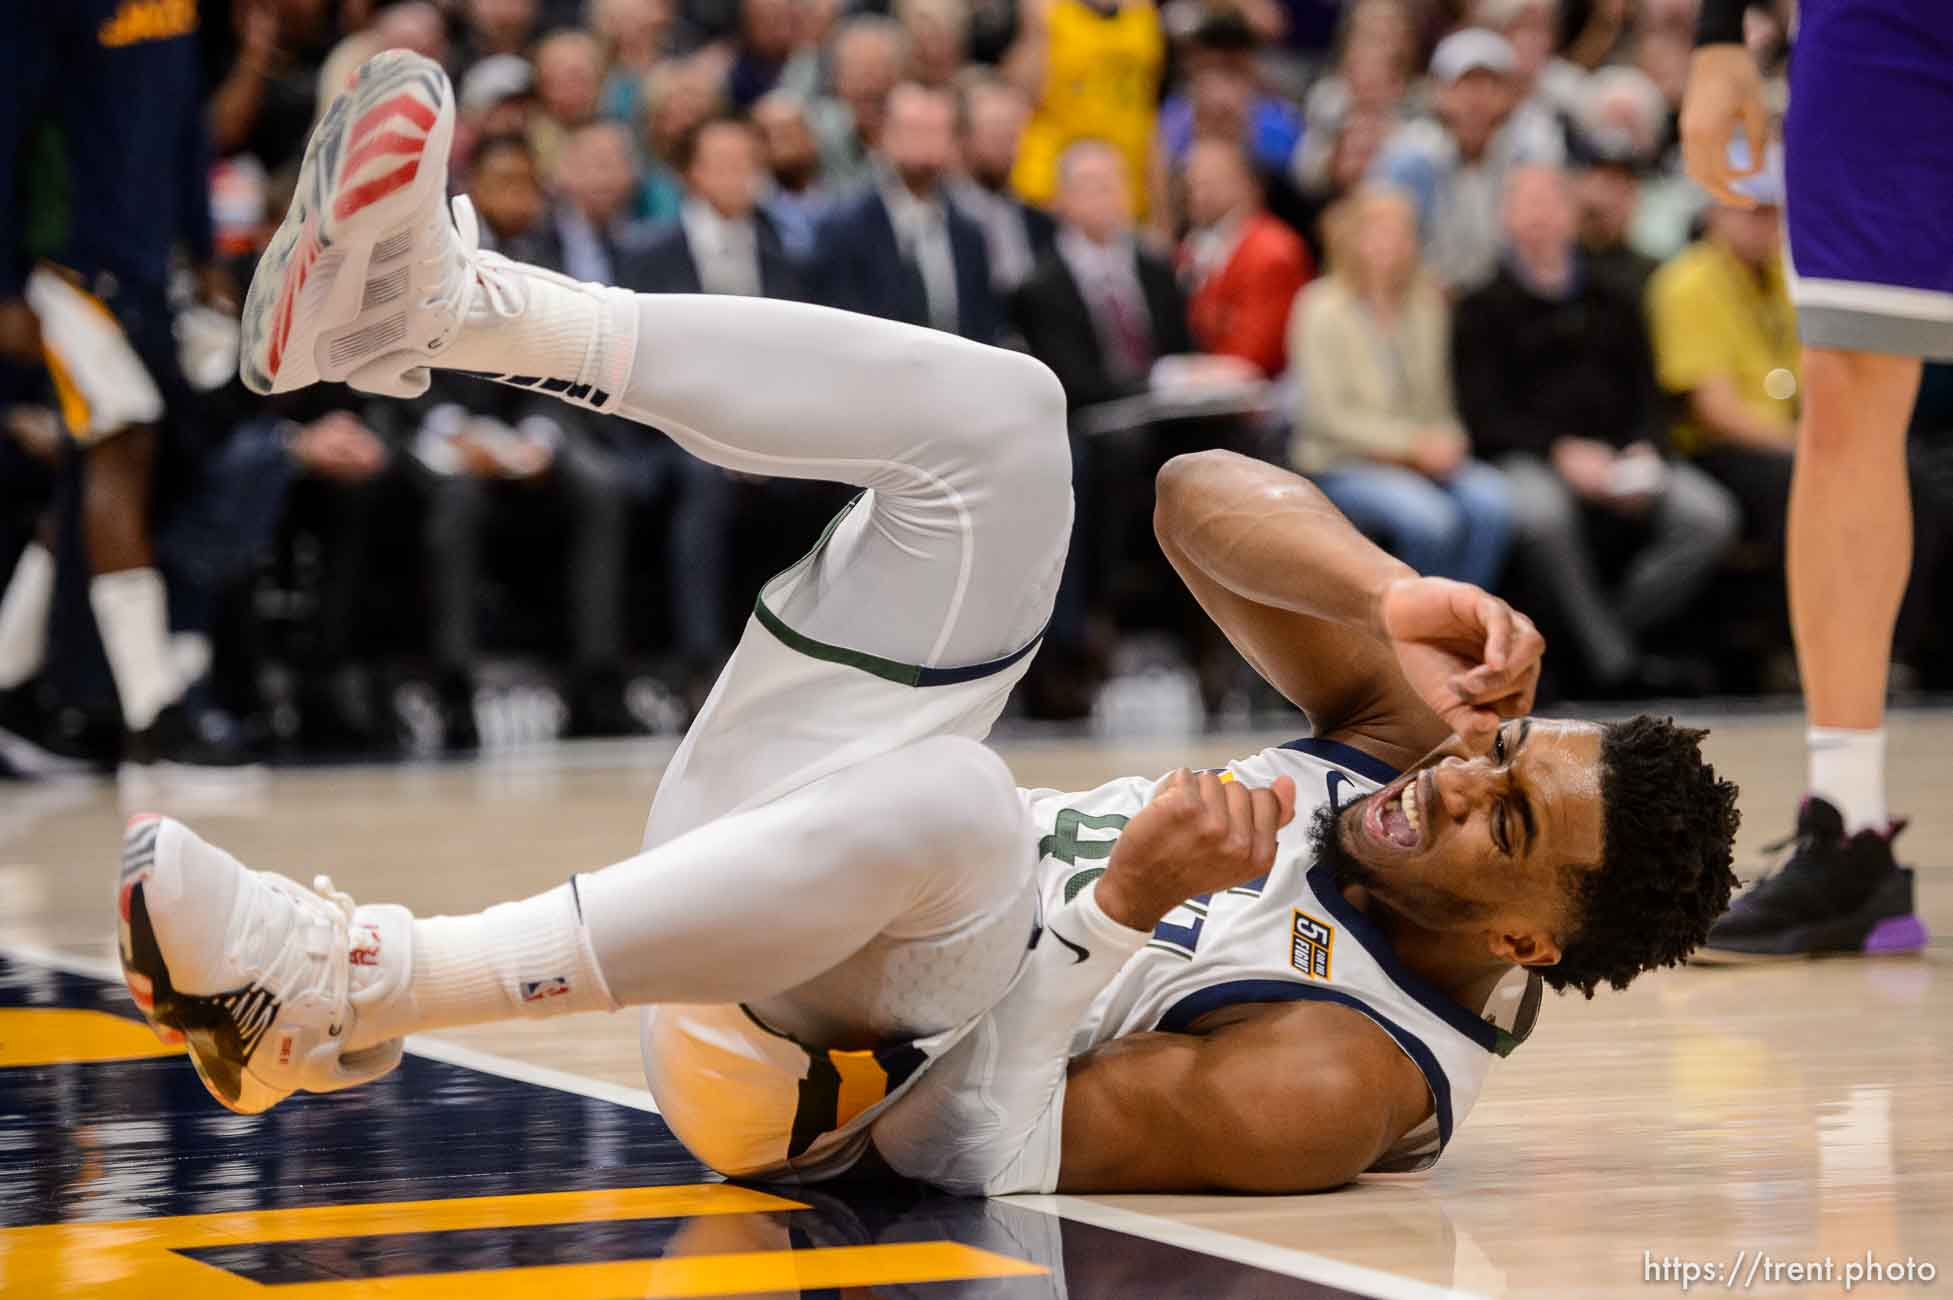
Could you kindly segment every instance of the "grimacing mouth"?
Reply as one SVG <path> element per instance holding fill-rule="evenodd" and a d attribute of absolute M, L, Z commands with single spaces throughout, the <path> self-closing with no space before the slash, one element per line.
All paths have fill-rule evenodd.
<path fill-rule="evenodd" d="M 1432 812 L 1439 804 L 1431 767 L 1427 766 L 1409 771 L 1348 807 L 1346 811 L 1355 813 L 1355 827 L 1360 841 L 1367 841 L 1392 853 L 1407 854 L 1420 852 L 1431 847 L 1435 828 Z"/>

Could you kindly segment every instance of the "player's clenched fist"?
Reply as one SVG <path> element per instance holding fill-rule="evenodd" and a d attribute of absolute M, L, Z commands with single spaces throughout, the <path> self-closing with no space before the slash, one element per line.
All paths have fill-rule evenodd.
<path fill-rule="evenodd" d="M 1215 773 L 1195 774 L 1183 768 L 1166 779 L 1149 804 L 1125 826 L 1095 891 L 1099 907 L 1113 920 L 1134 929 L 1151 930 L 1172 909 L 1189 898 L 1232 887 L 1266 874 L 1275 861 L 1277 832 L 1294 818 L 1295 786 L 1292 777 L 1280 777 L 1270 787 L 1254 789 Z"/>

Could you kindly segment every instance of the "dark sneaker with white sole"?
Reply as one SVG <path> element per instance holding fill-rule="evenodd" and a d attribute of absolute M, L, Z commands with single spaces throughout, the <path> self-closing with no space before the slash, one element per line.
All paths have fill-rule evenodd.
<path fill-rule="evenodd" d="M 1814 795 L 1803 802 L 1793 838 L 1772 846 L 1772 850 L 1792 849 L 1782 868 L 1762 879 L 1736 899 L 1689 961 L 1697 965 L 1736 964 L 1827 955 L 1905 955 L 1920 952 L 1928 941 L 1927 931 L 1914 906 L 1914 871 L 1896 863 L 1892 845 L 1906 823 L 1898 820 L 1883 832 L 1867 829 L 1847 837 L 1839 810 Z"/>

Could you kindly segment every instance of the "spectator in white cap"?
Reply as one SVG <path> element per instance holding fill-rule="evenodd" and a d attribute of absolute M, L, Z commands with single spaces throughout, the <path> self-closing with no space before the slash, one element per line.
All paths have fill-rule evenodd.
<path fill-rule="evenodd" d="M 1610 280 L 1639 301 L 1659 261 L 1679 246 L 1651 233 L 1666 223 L 1659 215 L 1651 222 L 1644 215 L 1644 196 L 1652 189 L 1660 196 L 1667 182 L 1654 172 L 1666 119 L 1660 92 L 1643 73 L 1631 67 L 1618 66 L 1601 69 L 1589 78 L 1578 112 L 1569 128 L 1568 145 L 1580 216 L 1581 251 L 1589 274 Z M 1666 200 L 1657 198 L 1657 208 L 1666 206 Z"/>
<path fill-rule="evenodd" d="M 517 55 L 496 55 L 482 60 L 471 68 L 462 79 L 458 96 L 461 121 L 479 137 L 525 133 L 528 102 L 534 91 L 534 73 L 528 61 Z"/>
<path fill-rule="evenodd" d="M 1562 18 L 1562 0 L 1477 0 L 1470 11 L 1475 25 L 1505 37 L 1514 52 L 1514 84 L 1519 103 L 1514 114 L 1540 114 L 1561 123 L 1578 113 L 1588 72 L 1556 52 Z"/>
<path fill-rule="evenodd" d="M 501 136 L 528 136 L 535 85 L 534 71 L 526 59 L 517 55 L 492 55 L 475 64 L 461 79 L 457 99 L 458 110 L 454 150 L 456 158 L 472 161 L 483 142 Z"/>
<path fill-rule="evenodd" d="M 1496 271 L 1502 243 L 1501 208 L 1507 173 L 1519 163 L 1562 164 L 1565 143 L 1555 124 L 1536 117 L 1514 119 L 1516 59 L 1511 44 L 1496 33 L 1472 27 L 1452 34 L 1438 45 L 1431 62 L 1434 116 L 1402 126 L 1385 145 L 1372 174 L 1409 192 L 1416 200 L 1427 264 L 1454 296 L 1486 283 Z"/>

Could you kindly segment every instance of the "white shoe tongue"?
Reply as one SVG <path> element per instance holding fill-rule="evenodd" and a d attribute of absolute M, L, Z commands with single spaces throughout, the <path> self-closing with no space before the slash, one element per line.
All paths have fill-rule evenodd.
<path fill-rule="evenodd" d="M 480 247 L 480 236 L 479 221 L 471 200 L 466 194 L 453 196 L 451 206 L 458 235 L 465 253 L 474 254 Z"/>

